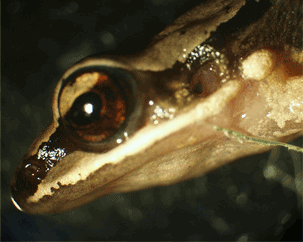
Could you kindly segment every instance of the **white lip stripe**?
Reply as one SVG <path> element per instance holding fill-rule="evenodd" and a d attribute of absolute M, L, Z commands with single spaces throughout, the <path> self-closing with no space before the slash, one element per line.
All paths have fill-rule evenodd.
<path fill-rule="evenodd" d="M 122 161 L 125 157 L 134 155 L 149 147 L 159 140 L 163 139 L 173 133 L 198 121 L 201 121 L 210 116 L 220 113 L 225 106 L 224 104 L 234 96 L 241 85 L 236 81 L 229 81 L 205 102 L 199 103 L 186 113 L 176 117 L 173 119 L 160 125 L 154 126 L 152 124 L 142 129 L 129 140 L 123 144 L 104 154 L 98 155 L 88 155 L 87 160 L 83 159 L 79 164 L 66 174 L 61 177 L 59 177 L 57 181 L 49 182 L 42 181 L 38 186 L 38 189 L 35 194 L 27 199 L 27 202 L 37 202 L 45 195 L 52 195 L 51 188 L 59 189 L 58 182 L 62 185 L 74 185 L 80 180 L 84 180 L 91 174 L 106 164 L 116 164 Z"/>

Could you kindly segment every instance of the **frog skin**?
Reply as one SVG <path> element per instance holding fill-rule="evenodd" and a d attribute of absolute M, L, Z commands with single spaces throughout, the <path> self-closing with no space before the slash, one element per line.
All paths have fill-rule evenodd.
<path fill-rule="evenodd" d="M 237 159 L 270 150 L 273 146 L 264 145 L 223 132 L 221 128 L 260 139 L 284 142 L 289 142 L 303 135 L 302 20 L 302 1 L 268 1 L 218 0 L 204 2 L 177 19 L 154 38 L 146 49 L 134 56 L 93 56 L 85 58 L 68 69 L 60 79 L 54 91 L 52 108 L 53 120 L 32 143 L 16 170 L 11 183 L 12 201 L 19 210 L 34 214 L 47 214 L 58 213 L 78 207 L 105 195 L 117 192 L 129 192 L 156 186 L 164 186 L 193 178 L 209 172 Z"/>

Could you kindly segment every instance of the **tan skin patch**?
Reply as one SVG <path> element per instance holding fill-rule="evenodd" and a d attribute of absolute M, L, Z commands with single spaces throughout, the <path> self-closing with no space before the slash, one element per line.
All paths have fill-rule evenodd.
<path fill-rule="evenodd" d="M 272 79 L 262 79 L 256 84 L 253 79 L 257 73 L 243 79 L 235 67 L 239 59 L 262 49 L 277 47 L 265 41 L 262 46 L 243 53 L 230 53 L 229 43 L 225 43 L 222 38 L 223 24 L 236 15 L 245 1 L 229 1 L 228 6 L 220 7 L 221 1 L 216 1 L 217 5 L 203 5 L 207 11 L 201 13 L 200 21 L 191 22 L 186 14 L 180 29 L 168 33 L 164 38 L 157 41 L 140 54 L 132 57 L 92 57 L 78 63 L 65 72 L 55 91 L 53 108 L 54 114 L 53 124 L 36 140 L 35 150 L 28 153 L 34 169 L 40 168 L 37 164 L 44 164 L 35 152 L 40 151 L 46 144 L 48 153 L 52 153 L 59 148 L 66 148 L 67 155 L 58 158 L 58 162 L 46 172 L 41 182 L 33 184 L 26 179 L 29 175 L 26 162 L 22 161 L 12 182 L 14 200 L 21 208 L 30 213 L 55 213 L 70 209 L 109 193 L 132 191 L 152 186 L 160 186 L 182 181 L 201 175 L 244 156 L 263 152 L 271 148 L 249 142 L 241 142 L 235 137 L 229 138 L 214 128 L 218 127 L 249 136 L 252 132 L 265 134 L 271 138 L 287 142 L 301 134 L 302 128 L 297 118 L 286 116 L 288 123 L 280 124 L 275 113 L 275 119 L 268 122 L 259 122 L 261 118 L 255 116 L 251 107 L 256 104 L 263 109 L 262 118 L 269 107 L 276 110 L 277 102 L 266 95 L 275 89 L 266 89 L 262 94 L 262 86 L 273 86 L 283 84 L 279 91 L 289 87 L 285 83 L 295 83 L 287 71 L 294 73 L 286 62 L 281 62 L 277 70 L 270 72 L 271 68 L 266 71 Z M 219 53 L 223 52 L 230 61 L 226 64 L 232 73 L 226 82 L 220 81 L 220 71 L 212 72 L 218 63 L 210 67 L 208 60 L 200 62 L 203 56 L 198 56 L 198 62 L 189 69 L 184 58 L 184 48 L 188 54 L 197 46 L 207 39 L 211 32 L 218 29 L 219 35 L 209 41 Z M 157 113 L 161 117 L 162 103 L 167 104 L 168 110 L 175 105 L 181 106 L 171 119 L 164 119 L 157 123 L 150 119 L 154 114 L 155 109 L 148 106 L 150 100 L 155 101 L 155 106 L 159 106 Z M 174 85 L 160 85 L 173 82 L 177 80 L 184 84 L 177 98 L 169 87 Z M 225 41 L 230 41 L 235 37 L 239 43 L 251 29 L 242 26 L 241 30 Z M 202 82 L 205 94 L 202 98 L 192 87 Z M 128 139 L 120 143 L 116 142 L 124 135 L 124 130 L 130 134 Z M 242 126 L 239 125 L 239 116 L 250 120 Z M 254 68 L 258 63 L 254 60 L 248 68 Z M 128 113 L 128 103 L 133 103 L 133 109 Z M 64 194 L 73 194 L 72 199 L 67 199 Z M 187 100 L 179 105 L 176 99 Z M 50 136 L 50 140 L 43 142 L 45 138 Z M 96 114 L 92 111 L 98 106 Z M 303 76 L 297 76 L 299 82 Z M 279 131 L 279 137 L 273 137 Z M 119 129 L 125 124 L 125 129 Z M 262 73 L 261 77 L 268 76 Z"/>

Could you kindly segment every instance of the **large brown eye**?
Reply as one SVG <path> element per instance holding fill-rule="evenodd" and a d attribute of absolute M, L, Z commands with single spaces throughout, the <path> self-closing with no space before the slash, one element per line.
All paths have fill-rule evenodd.
<path fill-rule="evenodd" d="M 105 142 L 122 132 L 129 118 L 134 110 L 134 93 L 135 83 L 131 76 L 123 70 L 115 68 L 109 68 L 92 67 L 79 70 L 71 75 L 65 80 L 60 93 L 59 104 L 60 115 L 64 124 L 78 140 L 91 143 L 96 143 Z"/>

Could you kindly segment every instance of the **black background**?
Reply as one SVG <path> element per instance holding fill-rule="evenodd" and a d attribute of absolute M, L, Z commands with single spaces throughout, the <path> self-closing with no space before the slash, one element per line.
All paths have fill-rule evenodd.
<path fill-rule="evenodd" d="M 51 105 L 52 91 L 60 77 L 69 66 L 86 56 L 97 53 L 122 55 L 136 53 L 145 48 L 151 38 L 177 17 L 201 1 L 160 0 L 128 1 L 76 1 L 12 1 L 2 5 L 2 168 L 1 172 L 2 196 L 1 240 L 166 240 L 239 240 L 247 238 L 251 240 L 274 240 L 278 239 L 293 240 L 302 240 L 302 211 L 298 209 L 297 192 L 283 187 L 279 181 L 270 181 L 263 178 L 256 183 L 256 177 L 262 177 L 264 168 L 268 162 L 273 162 L 281 169 L 285 169 L 289 174 L 294 175 L 294 163 L 302 166 L 302 154 L 292 153 L 283 148 L 276 148 L 272 152 L 246 158 L 235 162 L 205 176 L 175 185 L 124 194 L 114 194 L 77 209 L 57 215 L 45 216 L 34 216 L 19 212 L 12 204 L 9 197 L 9 182 L 16 167 L 29 145 L 38 134 L 51 120 Z M 242 193 L 250 195 L 245 206 L 237 206 L 229 192 L 234 188 L 236 197 Z M 222 231 L 215 229 L 214 222 L 226 224 L 228 229 Z M 280 220 L 284 216 L 290 218 L 283 226 Z M 293 143 L 302 147 L 302 137 Z"/>

